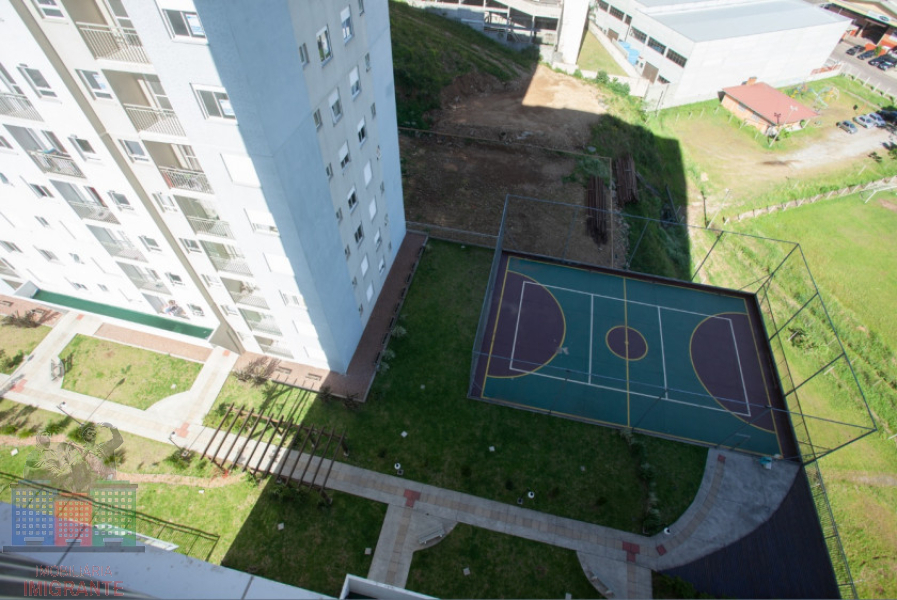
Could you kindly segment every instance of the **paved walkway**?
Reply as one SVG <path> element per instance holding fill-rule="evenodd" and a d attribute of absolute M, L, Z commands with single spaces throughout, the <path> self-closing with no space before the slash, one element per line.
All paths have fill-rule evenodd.
<path fill-rule="evenodd" d="M 441 526 L 447 535 L 455 523 L 463 523 L 576 551 L 587 575 L 598 590 L 614 598 L 651 598 L 651 570 L 660 570 L 688 563 L 743 537 L 771 516 L 788 491 L 799 467 L 779 461 L 768 471 L 749 456 L 710 449 L 702 485 L 692 505 L 670 529 L 670 533 L 647 537 L 552 515 L 363 469 L 334 461 L 327 487 L 389 505 L 368 577 L 393 585 L 404 587 L 414 552 L 439 542 L 437 538 L 421 545 L 421 537 Z M 5 397 L 55 412 L 63 401 L 65 412 L 78 419 L 110 423 L 121 430 L 164 443 L 174 431 L 176 443 L 201 452 L 215 432 L 200 422 L 218 394 L 237 357 L 220 348 L 213 351 L 190 390 L 164 400 L 145 411 L 66 391 L 50 378 L 50 363 L 76 333 L 93 334 L 102 322 L 98 317 L 71 312 L 64 315 L 30 358 L 13 376 L 0 376 L 0 390 L 5 382 L 15 384 Z M 252 456 L 250 466 L 284 463 L 283 473 L 305 474 L 305 482 L 321 483 L 331 461 L 271 446 L 266 453 Z M 244 464 L 248 458 L 237 455 L 244 446 L 230 433 L 215 457 Z M 306 471 L 304 464 L 309 460 L 314 461 Z"/>

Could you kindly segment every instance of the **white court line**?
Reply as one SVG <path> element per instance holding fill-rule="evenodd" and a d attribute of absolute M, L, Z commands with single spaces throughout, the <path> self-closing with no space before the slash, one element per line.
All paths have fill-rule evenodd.
<path fill-rule="evenodd" d="M 628 390 L 599 385 L 592 383 L 592 347 L 594 336 L 594 298 L 597 297 L 649 307 L 657 308 L 664 383 L 664 399 L 671 402 L 694 406 L 700 406 L 691 403 L 670 398 L 667 391 L 668 385 L 665 361 L 665 347 L 663 342 L 661 310 L 666 310 L 728 321 L 730 328 L 744 394 L 744 402 L 747 413 L 724 408 L 720 410 L 748 417 L 752 416 L 742 368 L 737 347 L 737 341 L 731 319 L 725 317 L 642 302 L 627 300 L 620 298 L 557 286 L 524 281 L 518 306 L 518 312 L 510 361 L 508 369 L 514 372 L 573 382 L 602 389 L 623 392 Z M 514 356 L 524 293 L 528 284 L 590 296 L 590 344 L 587 382 L 576 381 L 526 369 L 518 369 L 514 367 Z M 656 398 L 654 395 L 635 392 L 628 392 L 634 395 Z M 719 398 L 732 403 L 739 403 L 735 399 Z"/>

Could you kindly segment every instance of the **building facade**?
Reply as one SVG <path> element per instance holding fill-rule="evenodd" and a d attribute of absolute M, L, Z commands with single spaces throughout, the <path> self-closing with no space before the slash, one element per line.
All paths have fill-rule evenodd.
<path fill-rule="evenodd" d="M 405 234 L 387 5 L 386 1 L 267 0 L 252 3 L 178 0 L 9 0 L 0 6 L 0 293 L 82 300 L 192 324 L 211 343 L 292 360 L 342 373 L 346 370 Z"/>
<path fill-rule="evenodd" d="M 740 84 L 754 77 L 776 87 L 802 82 L 823 65 L 849 27 L 849 20 L 799 0 L 598 0 L 589 17 L 606 36 L 623 49 L 638 72 L 652 83 L 670 84 L 663 105 L 676 105 L 717 97 L 722 88 Z"/>

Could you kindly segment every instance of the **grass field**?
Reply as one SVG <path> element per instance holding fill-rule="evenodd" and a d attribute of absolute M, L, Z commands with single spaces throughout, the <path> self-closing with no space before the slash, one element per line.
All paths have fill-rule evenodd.
<path fill-rule="evenodd" d="M 601 598 L 597 591 L 586 578 L 574 551 L 556 547 L 459 523 L 448 536 L 433 547 L 414 554 L 406 587 L 410 590 L 443 598 L 562 598 L 568 593 L 574 598 Z M 465 567 L 470 569 L 470 575 L 462 574 Z M 517 557 L 510 562 L 505 559 L 509 556 Z"/>
<path fill-rule="evenodd" d="M 897 568 L 897 446 L 886 438 L 897 430 L 897 410 L 893 402 L 897 368 L 893 357 L 897 342 L 897 329 L 888 309 L 897 290 L 897 282 L 889 276 L 897 267 L 897 251 L 891 241 L 897 222 L 897 198 L 880 193 L 867 205 L 857 196 L 827 201 L 753 219 L 740 224 L 741 230 L 765 236 L 791 239 L 800 242 L 822 294 L 863 386 L 867 399 L 878 418 L 881 431 L 823 459 L 821 465 L 842 537 L 861 597 L 892 597 L 897 595 L 897 587 L 893 575 Z M 831 400 L 839 393 L 833 389 L 829 398 L 808 398 L 812 402 L 826 402 L 828 411 L 847 416 L 849 411 Z"/>
<path fill-rule="evenodd" d="M 34 328 L 20 328 L 7 325 L 0 325 L 0 348 L 5 352 L 5 356 L 0 360 L 0 373 L 9 374 L 17 368 L 7 366 L 6 362 L 16 356 L 17 353 L 22 352 L 24 356 L 29 355 L 46 336 L 52 329 L 45 326 L 41 326 Z"/>
<path fill-rule="evenodd" d="M 66 372 L 63 383 L 63 389 L 69 390 L 141 409 L 145 409 L 163 398 L 189 390 L 201 369 L 202 364 L 86 336 L 77 335 L 60 354 L 61 358 L 73 356 L 71 369 Z"/>
<path fill-rule="evenodd" d="M 609 53 L 593 34 L 587 32 L 584 37 L 583 42 L 577 62 L 577 66 L 584 71 L 604 71 L 610 75 L 626 76 L 626 74 Z"/>

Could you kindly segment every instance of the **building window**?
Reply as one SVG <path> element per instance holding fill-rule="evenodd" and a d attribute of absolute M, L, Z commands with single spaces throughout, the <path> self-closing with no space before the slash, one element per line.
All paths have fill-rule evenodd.
<path fill-rule="evenodd" d="M 377 213 L 376 198 L 375 198 L 370 201 L 369 206 L 369 217 L 372 222 Z"/>
<path fill-rule="evenodd" d="M 139 141 L 125 140 L 121 140 L 121 143 L 128 157 L 133 161 L 148 162 L 149 160 L 145 150 Z"/>
<path fill-rule="evenodd" d="M 220 285 L 220 281 L 215 278 L 205 274 L 202 274 L 201 277 L 203 281 L 206 286 L 211 287 Z"/>
<path fill-rule="evenodd" d="M 357 132 L 359 144 L 363 145 L 367 138 L 366 133 L 366 126 L 364 118 L 362 118 L 357 127 Z"/>
<path fill-rule="evenodd" d="M 354 186 L 349 193 L 347 199 L 349 209 L 351 214 L 354 210 L 358 203 L 356 191 Z"/>
<path fill-rule="evenodd" d="M 200 246 L 198 242 L 194 240 L 185 238 L 179 238 L 182 244 L 188 252 L 192 252 L 201 253 L 202 251 Z"/>
<path fill-rule="evenodd" d="M 4 184 L 5 185 L 9 185 L 10 183 L 9 179 L 2 173 L 0 173 L 0 183 Z"/>
<path fill-rule="evenodd" d="M 316 129 L 320 129 L 322 127 L 323 123 L 320 111 L 319 109 L 316 109 L 313 114 L 313 118 Z"/>
<path fill-rule="evenodd" d="M 41 249 L 37 248 L 38 252 L 49 262 L 59 262 L 57 256 L 51 251 Z"/>
<path fill-rule="evenodd" d="M 638 41 L 644 44 L 647 40 L 647 35 L 643 32 L 635 28 L 631 28 L 631 33 L 632 37 Z"/>
<path fill-rule="evenodd" d="M 192 304 L 188 304 L 187 306 L 194 316 L 202 317 L 204 316 L 204 312 L 202 308 L 196 305 Z"/>
<path fill-rule="evenodd" d="M 385 258 L 381 257 L 379 260 L 378 268 L 378 272 L 381 274 L 384 272 L 386 264 L 385 263 Z"/>
<path fill-rule="evenodd" d="M 350 162 L 351 159 L 349 153 L 348 144 L 344 143 L 340 150 L 339 154 L 340 158 L 340 165 L 342 169 L 345 169 Z"/>
<path fill-rule="evenodd" d="M 237 119 L 228 96 L 226 92 L 222 90 L 213 90 L 197 89 L 195 90 L 206 118 L 212 118 L 232 120 Z"/>
<path fill-rule="evenodd" d="M 53 196 L 49 189 L 45 186 L 37 184 L 28 183 L 29 188 L 39 197 L 53 197 Z"/>
<path fill-rule="evenodd" d="M 609 4 L 603 0 L 599 0 L 598 5 L 599 9 L 606 12 L 609 10 Z"/>
<path fill-rule="evenodd" d="M 375 249 L 379 249 L 380 246 L 382 242 L 382 237 L 381 233 L 379 229 L 377 229 L 374 240 L 375 248 Z"/>
<path fill-rule="evenodd" d="M 60 7 L 57 0 L 35 0 L 36 9 L 46 18 L 66 18 Z"/>
<path fill-rule="evenodd" d="M 687 59 L 683 56 L 677 53 L 671 49 L 668 49 L 666 55 L 669 60 L 678 65 L 683 67 L 686 65 Z"/>
<path fill-rule="evenodd" d="M 622 21 L 624 19 L 624 15 L 623 11 L 620 10 L 615 7 L 611 6 L 609 8 L 610 15 Z"/>
<path fill-rule="evenodd" d="M 367 187 L 372 179 L 372 168 L 371 163 L 372 162 L 368 161 L 365 166 L 363 171 L 365 186 Z"/>
<path fill-rule="evenodd" d="M 170 31 L 173 37 L 206 39 L 203 27 L 196 12 L 169 10 L 165 9 L 163 12 Z"/>
<path fill-rule="evenodd" d="M 353 37 L 353 32 L 351 18 L 350 8 L 347 6 L 341 13 L 341 26 L 342 34 L 345 44 Z"/>
<path fill-rule="evenodd" d="M 84 264 L 83 261 L 79 255 L 74 253 L 70 253 L 70 255 L 74 263 L 79 264 Z"/>
<path fill-rule="evenodd" d="M 74 289 L 80 291 L 85 291 L 88 289 L 86 285 L 80 283 L 74 282 L 70 282 Z"/>
<path fill-rule="evenodd" d="M 43 217 L 39 216 L 35 216 L 35 218 L 39 223 L 42 226 L 46 228 L 50 228 L 50 225 L 48 220 Z"/>
<path fill-rule="evenodd" d="M 110 87 L 101 73 L 94 71 L 78 70 L 77 72 L 93 98 L 98 99 L 113 99 L 113 95 Z"/>
<path fill-rule="evenodd" d="M 338 222 L 342 222 L 343 216 L 342 209 L 338 208 L 336 211 L 335 215 Z"/>
<path fill-rule="evenodd" d="M 166 275 L 169 280 L 173 285 L 177 285 L 182 286 L 184 285 L 183 279 L 179 275 L 172 273 L 166 273 Z"/>
<path fill-rule="evenodd" d="M 139 236 L 139 238 L 144 245 L 149 251 L 160 252 L 163 250 L 156 240 L 150 237 L 146 236 Z"/>
<path fill-rule="evenodd" d="M 325 174 L 327 175 L 328 179 L 332 179 L 333 175 L 332 165 L 329 162 L 325 167 Z"/>
<path fill-rule="evenodd" d="M 73 136 L 69 138 L 83 159 L 88 160 L 99 160 L 99 156 L 93 148 L 90 142 L 83 138 Z"/>
<path fill-rule="evenodd" d="M 285 306 L 305 307 L 304 303 L 299 295 L 280 291 L 280 294 Z"/>
<path fill-rule="evenodd" d="M 357 68 L 353 68 L 349 75 L 350 87 L 350 91 L 353 98 L 357 96 L 360 92 L 360 87 L 359 72 Z"/>
<path fill-rule="evenodd" d="M 319 52 L 319 57 L 322 64 L 327 62 L 332 56 L 332 51 L 329 34 L 329 29 L 326 27 L 319 31 L 316 37 L 317 41 L 317 45 Z"/>
<path fill-rule="evenodd" d="M 42 97 L 56 97 L 57 95 L 52 89 L 47 81 L 38 69 L 30 68 L 24 65 L 19 67 L 20 71 L 37 94 Z"/>
<path fill-rule="evenodd" d="M 363 226 L 364 225 L 359 225 L 355 232 L 354 233 L 354 238 L 357 244 L 360 244 L 364 237 Z"/>
<path fill-rule="evenodd" d="M 363 14 L 364 12 L 364 0 L 358 0 L 358 4 L 359 14 Z"/>
<path fill-rule="evenodd" d="M 372 299 L 374 292 L 373 285 L 374 284 L 370 283 L 367 288 L 366 291 L 366 298 L 369 303 Z"/>
<path fill-rule="evenodd" d="M 107 287 L 108 286 L 106 286 L 102 284 L 97 284 L 98 288 L 102 291 L 104 292 L 108 292 L 109 291 Z"/>
<path fill-rule="evenodd" d="M 13 253 L 22 253 L 22 251 L 17 245 L 13 243 L 0 240 L 0 247 L 3 247 L 7 251 Z"/>
<path fill-rule="evenodd" d="M 666 46 L 662 44 L 658 41 L 652 37 L 653 38 L 649 38 L 648 43 L 647 42 L 648 47 L 663 55 L 666 50 Z"/>
<path fill-rule="evenodd" d="M 371 108 L 371 114 L 372 118 L 375 118 L 376 116 L 376 107 L 375 103 L 372 103 Z"/>
<path fill-rule="evenodd" d="M 342 111 L 341 102 L 338 89 L 336 90 L 329 96 L 329 103 L 332 116 L 332 120 L 335 125 L 341 118 L 343 113 Z"/>
<path fill-rule="evenodd" d="M 662 84 L 668 84 L 670 83 L 669 80 L 668 80 L 663 77 L 658 75 L 657 81 Z"/>
<path fill-rule="evenodd" d="M 632 20 L 632 16 L 627 14 L 625 17 L 624 21 L 627 25 L 631 24 Z"/>
<path fill-rule="evenodd" d="M 11 144 L 2 136 L 0 136 L 0 148 L 4 148 L 6 149 L 13 150 L 13 148 Z"/>
<path fill-rule="evenodd" d="M 109 195 L 113 202 L 119 209 L 126 210 L 134 210 L 127 197 L 123 194 L 115 192 L 109 192 Z"/>
<path fill-rule="evenodd" d="M 344 253 L 345 257 L 347 260 L 349 259 L 351 255 L 351 251 L 349 245 L 346 245 L 344 249 Z"/>
<path fill-rule="evenodd" d="M 371 69 L 371 58 L 369 53 L 366 53 L 364 59 L 365 67 L 366 71 L 370 71 Z"/>
<path fill-rule="evenodd" d="M 170 212 L 177 212 L 177 207 L 174 201 L 168 196 L 164 194 L 160 193 L 153 193 L 152 195 L 156 202 L 163 211 Z"/>
<path fill-rule="evenodd" d="M 307 65 L 309 62 L 309 58 L 306 44 L 302 43 L 299 47 L 299 53 L 300 61 L 303 66 Z"/>
<path fill-rule="evenodd" d="M 235 316 L 238 314 L 237 310 L 233 307 L 229 305 L 220 305 L 224 313 L 231 316 Z"/>

